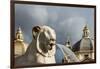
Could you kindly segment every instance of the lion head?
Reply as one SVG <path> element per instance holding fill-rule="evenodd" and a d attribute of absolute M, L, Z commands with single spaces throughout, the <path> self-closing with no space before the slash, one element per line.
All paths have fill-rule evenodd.
<path fill-rule="evenodd" d="M 56 35 L 55 31 L 51 28 L 47 26 L 35 26 L 32 31 L 33 35 L 33 37 L 36 41 L 36 46 L 37 50 L 41 55 L 46 56 L 54 56 L 55 55 L 56 47 Z"/>

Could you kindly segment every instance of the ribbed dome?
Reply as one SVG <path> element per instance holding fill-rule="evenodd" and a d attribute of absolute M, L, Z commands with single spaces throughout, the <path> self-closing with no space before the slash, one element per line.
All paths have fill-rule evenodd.
<path fill-rule="evenodd" d="M 76 51 L 85 52 L 89 52 L 93 50 L 94 46 L 93 44 L 94 44 L 92 40 L 89 35 L 90 33 L 89 29 L 88 29 L 87 25 L 83 28 L 83 32 L 82 39 L 77 42 L 77 43 L 73 45 L 72 49 L 75 53 Z"/>
<path fill-rule="evenodd" d="M 71 52 L 73 51 L 64 45 L 60 44 L 56 44 L 57 49 L 56 50 L 56 55 L 55 56 L 57 64 L 58 63 L 62 63 L 63 58 L 67 63 L 67 61 L 70 62 L 78 62 L 79 61 L 74 53 L 75 52 Z"/>
<path fill-rule="evenodd" d="M 85 52 L 93 50 L 93 46 L 92 39 L 88 38 L 83 38 L 80 40 L 75 44 L 74 45 L 72 48 L 72 49 L 75 53 L 76 51 Z"/>

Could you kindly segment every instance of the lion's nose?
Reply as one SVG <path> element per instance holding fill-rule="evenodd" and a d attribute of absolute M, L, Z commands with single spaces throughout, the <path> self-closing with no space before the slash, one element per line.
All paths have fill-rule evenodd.
<path fill-rule="evenodd" d="M 50 46 L 53 46 L 54 44 L 55 43 L 50 43 Z"/>

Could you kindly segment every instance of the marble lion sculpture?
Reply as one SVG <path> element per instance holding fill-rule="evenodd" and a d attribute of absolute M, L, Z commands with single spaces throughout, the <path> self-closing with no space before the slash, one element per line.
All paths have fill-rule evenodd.
<path fill-rule="evenodd" d="M 25 54 L 16 58 L 15 59 L 14 64 L 15 62 L 15 67 L 24 66 L 29 66 L 33 65 L 46 64 L 56 63 L 55 57 L 56 49 L 56 35 L 55 31 L 51 28 L 47 26 L 35 26 L 34 28 L 33 26 L 32 33 L 33 37 L 32 41 L 29 45 L 27 49 Z"/>

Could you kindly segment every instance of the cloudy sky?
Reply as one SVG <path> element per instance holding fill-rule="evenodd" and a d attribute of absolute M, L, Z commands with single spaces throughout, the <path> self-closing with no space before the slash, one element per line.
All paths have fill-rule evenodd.
<path fill-rule="evenodd" d="M 55 30 L 56 31 L 57 39 L 57 43 L 64 44 L 68 38 L 70 40 L 72 44 L 76 43 L 77 41 L 81 39 L 82 35 L 82 31 L 84 26 L 87 24 L 87 25 L 90 30 L 91 34 L 90 33 L 91 38 L 94 38 L 93 33 L 94 35 L 94 8 L 84 8 L 80 7 L 82 8 L 76 7 L 66 7 L 68 6 L 64 7 L 54 6 L 40 5 L 36 5 L 32 4 L 34 5 L 24 4 L 16 4 L 15 7 L 15 32 L 19 25 L 20 26 L 23 32 L 25 42 L 30 43 L 32 40 L 32 29 L 34 26 L 41 25 L 45 25 L 49 26 Z"/>

